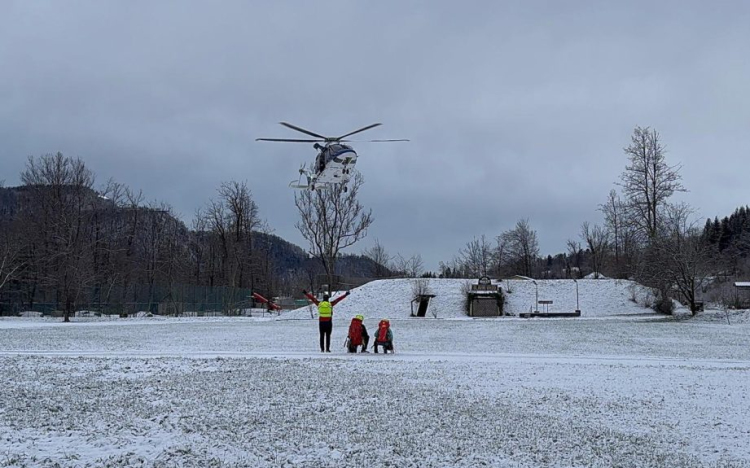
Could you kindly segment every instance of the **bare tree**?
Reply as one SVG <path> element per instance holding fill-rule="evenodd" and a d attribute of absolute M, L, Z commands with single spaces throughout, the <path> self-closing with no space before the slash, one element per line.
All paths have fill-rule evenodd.
<path fill-rule="evenodd" d="M 374 274 L 375 278 L 385 278 L 389 273 L 389 266 L 391 262 L 391 257 L 387 252 L 385 248 L 378 239 L 375 239 L 375 244 L 370 248 L 363 251 L 363 255 L 371 260 L 374 264 Z"/>
<path fill-rule="evenodd" d="M 653 239 L 657 236 L 664 210 L 670 197 L 676 192 L 685 191 L 680 182 L 679 166 L 669 166 L 666 161 L 664 148 L 661 142 L 659 133 L 654 130 L 637 126 L 634 130 L 631 140 L 631 144 L 624 150 L 629 159 L 629 163 L 621 176 L 621 180 L 619 184 L 623 189 L 631 219 L 637 226 L 649 239 Z"/>
<path fill-rule="evenodd" d="M 593 272 L 595 278 L 599 278 L 609 247 L 609 236 L 607 231 L 599 225 L 591 226 L 587 220 L 583 224 L 581 230 L 581 237 L 588 247 L 590 261 Z"/>
<path fill-rule="evenodd" d="M 37 271 L 43 283 L 56 289 L 58 303 L 64 303 L 64 321 L 68 322 L 76 303 L 85 287 L 95 279 L 90 267 L 92 250 L 91 239 L 88 230 L 97 199 L 93 190 L 94 176 L 81 160 L 66 157 L 59 153 L 41 156 L 38 160 L 30 156 L 25 170 L 21 173 L 21 179 L 29 191 L 31 201 L 24 213 L 24 219 L 37 239 L 38 250 L 35 259 Z"/>
<path fill-rule="evenodd" d="M 695 221 L 691 221 L 692 209 L 686 204 L 682 203 L 668 206 L 665 212 L 665 220 L 659 236 L 654 242 L 652 247 L 656 254 L 652 257 L 660 260 L 648 270 L 651 274 L 651 283 L 661 287 L 664 293 L 676 292 L 679 298 L 688 305 L 693 315 L 697 310 L 697 295 L 709 276 L 714 275 L 717 267 L 718 252 L 716 246 L 711 246 L 703 239 Z"/>
<path fill-rule="evenodd" d="M 228 232 L 227 244 L 228 254 L 231 258 L 230 265 L 231 272 L 230 276 L 231 286 L 241 287 L 248 282 L 253 287 L 252 267 L 251 263 L 253 254 L 252 233 L 261 223 L 258 217 L 258 209 L 245 182 L 240 183 L 235 181 L 222 183 L 218 191 L 222 205 L 226 208 L 226 228 Z"/>
<path fill-rule="evenodd" d="M 539 249 L 536 231 L 531 228 L 527 219 L 523 219 L 518 221 L 514 229 L 504 232 L 501 237 L 507 247 L 507 254 L 508 262 L 514 269 L 516 273 L 532 277 L 534 265 L 539 254 Z"/>
<path fill-rule="evenodd" d="M 566 274 L 568 278 L 579 278 L 581 270 L 581 262 L 583 254 L 581 243 L 570 238 L 567 242 L 567 251 Z"/>
<path fill-rule="evenodd" d="M 192 278 L 195 284 L 200 284 L 207 272 L 209 234 L 208 229 L 208 220 L 203 210 L 197 209 L 193 218 L 189 247 L 192 260 L 193 270 Z"/>
<path fill-rule="evenodd" d="M 199 227 L 206 230 L 192 250 L 194 255 L 199 253 L 206 258 L 203 268 L 210 286 L 225 286 L 221 300 L 223 309 L 227 312 L 236 310 L 237 303 L 245 299 L 238 295 L 241 288 L 247 287 L 268 294 L 269 280 L 267 276 L 270 266 L 270 251 L 261 249 L 256 251 L 254 231 L 265 226 L 259 217 L 259 211 L 245 182 L 230 181 L 222 183 L 218 190 L 219 198 L 209 202 L 196 221 Z"/>
<path fill-rule="evenodd" d="M 420 254 L 415 254 L 410 257 L 407 263 L 407 267 L 406 271 L 410 277 L 415 278 L 423 274 L 424 272 L 424 265 L 423 260 Z"/>
<path fill-rule="evenodd" d="M 253 237 L 253 265 L 252 274 L 258 278 L 252 281 L 253 291 L 258 291 L 267 297 L 273 297 L 278 291 L 280 284 L 274 276 L 273 272 L 274 264 L 271 237 L 274 230 L 265 222 L 261 222 L 256 229 L 257 233 L 261 234 Z"/>
<path fill-rule="evenodd" d="M 295 195 L 295 202 L 301 218 L 295 225 L 309 244 L 311 253 L 320 259 L 328 279 L 329 293 L 332 288 L 335 272 L 336 261 L 340 252 L 366 236 L 367 230 L 373 221 L 371 210 L 366 211 L 358 199 L 358 193 L 364 181 L 360 173 L 355 173 L 349 185 L 339 184 L 313 191 L 305 190 Z"/>
<path fill-rule="evenodd" d="M 439 272 L 441 278 L 459 278 L 464 276 L 463 267 L 457 257 L 453 257 L 450 261 L 446 262 L 440 261 L 439 264 Z"/>
<path fill-rule="evenodd" d="M 409 257 L 405 257 L 398 253 L 394 258 L 393 261 L 394 266 L 398 273 L 409 278 L 415 278 L 421 275 L 424 269 L 421 254 L 416 254 Z"/>
<path fill-rule="evenodd" d="M 412 295 L 413 299 L 420 297 L 418 296 L 433 294 L 430 285 L 430 278 L 417 278 L 412 281 Z"/>
<path fill-rule="evenodd" d="M 508 240 L 501 235 L 496 237 L 496 245 L 493 254 L 493 258 L 494 272 L 498 277 L 502 277 L 506 272 L 506 268 L 508 253 Z"/>
<path fill-rule="evenodd" d="M 4 286 L 16 273 L 25 263 L 19 260 L 19 255 L 21 248 L 21 243 L 13 224 L 10 220 L 6 222 L 0 217 L 0 292 Z M 4 185 L 4 181 L 0 179 L 0 190 Z"/>
<path fill-rule="evenodd" d="M 141 280 L 144 280 L 147 287 L 149 307 L 169 298 L 162 296 L 159 292 L 160 281 L 171 272 L 173 259 L 170 251 L 173 249 L 173 238 L 175 234 L 174 219 L 169 205 L 162 203 L 152 202 L 143 208 L 140 215 L 143 220 L 136 247 L 139 257 L 138 262 L 140 266 Z"/>
<path fill-rule="evenodd" d="M 616 191 L 612 189 L 605 204 L 600 205 L 600 211 L 602 211 L 605 217 L 605 225 L 610 237 L 614 253 L 615 265 L 620 266 L 620 257 L 622 246 L 622 238 L 624 229 L 625 216 L 624 212 L 625 208 L 622 201 Z"/>
<path fill-rule="evenodd" d="M 19 258 L 20 248 L 20 240 L 10 232 L 10 228 L 0 225 L 0 291 L 8 281 L 12 279 L 17 272 L 26 264 Z"/>
<path fill-rule="evenodd" d="M 467 243 L 465 247 L 459 251 L 460 262 L 463 266 L 465 271 L 470 275 L 474 277 L 487 276 L 492 267 L 494 254 L 492 246 L 483 234 L 480 238 L 475 238 Z"/>

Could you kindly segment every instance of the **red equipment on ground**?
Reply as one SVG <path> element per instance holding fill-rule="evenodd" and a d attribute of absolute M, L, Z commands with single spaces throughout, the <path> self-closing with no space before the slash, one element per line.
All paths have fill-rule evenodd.
<path fill-rule="evenodd" d="M 280 311 L 281 307 L 276 304 L 272 301 L 267 299 L 261 295 L 257 293 L 252 293 L 252 298 L 261 303 L 266 304 L 269 310 Z"/>
<path fill-rule="evenodd" d="M 348 336 L 350 346 L 360 346 L 363 344 L 362 335 L 362 320 L 355 318 L 353 318 L 350 324 Z"/>
<path fill-rule="evenodd" d="M 386 342 L 387 340 L 387 334 L 390 326 L 389 321 L 385 320 L 381 320 L 378 326 L 378 330 L 377 341 L 380 342 Z"/>

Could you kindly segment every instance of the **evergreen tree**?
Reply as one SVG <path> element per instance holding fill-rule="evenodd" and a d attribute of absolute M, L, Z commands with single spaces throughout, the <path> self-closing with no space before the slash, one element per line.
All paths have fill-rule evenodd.
<path fill-rule="evenodd" d="M 732 234 L 733 236 L 730 220 L 728 217 L 724 217 L 721 222 L 721 228 L 719 238 L 719 250 L 723 251 L 730 246 L 732 239 Z"/>

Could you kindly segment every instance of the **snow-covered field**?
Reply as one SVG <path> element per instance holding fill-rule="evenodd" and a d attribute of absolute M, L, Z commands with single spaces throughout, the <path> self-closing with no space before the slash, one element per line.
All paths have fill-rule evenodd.
<path fill-rule="evenodd" d="M 38 318 L 0 319 L 0 466 L 155 466 L 172 467 L 236 466 L 551 467 L 750 467 L 750 325 L 747 312 L 734 312 L 727 326 L 724 313 L 712 312 L 696 319 L 678 320 L 651 315 L 599 316 L 576 319 L 393 319 L 396 355 L 347 355 L 342 348 L 348 321 L 336 315 L 331 355 L 318 352 L 316 321 L 279 318 L 139 318 L 108 320 L 80 318 L 69 324 Z M 379 315 L 369 314 L 365 324 L 374 329 Z M 356 304 L 357 290 L 339 306 Z"/>

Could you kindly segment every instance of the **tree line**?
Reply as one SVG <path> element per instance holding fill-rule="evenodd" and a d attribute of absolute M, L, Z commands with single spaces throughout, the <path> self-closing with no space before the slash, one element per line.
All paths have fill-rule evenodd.
<path fill-rule="evenodd" d="M 314 286 L 318 276 L 329 272 L 305 251 L 278 238 L 263 219 L 246 183 L 233 181 L 221 183 L 216 197 L 197 210 L 190 227 L 180 220 L 170 205 L 159 202 L 147 202 L 143 194 L 111 179 L 97 189 L 94 174 L 82 160 L 58 153 L 29 158 L 21 176 L 22 186 L 10 188 L 0 187 L 0 313 L 45 308 L 62 311 L 65 321 L 77 310 L 87 307 L 119 313 L 146 311 L 178 314 L 186 310 L 219 310 L 229 314 L 248 306 L 252 291 L 270 297 Z M 358 256 L 341 256 L 337 250 L 336 255 L 345 271 L 361 270 L 371 263 Z M 330 272 L 342 273 L 342 269 L 331 265 Z"/>
<path fill-rule="evenodd" d="M 660 134 L 652 128 L 636 127 L 624 152 L 627 162 L 618 182 L 598 208 L 604 220 L 601 225 L 584 221 L 577 235 L 567 240 L 567 252 L 540 257 L 537 235 L 527 219 L 519 220 L 513 228 L 493 238 L 482 235 L 469 241 L 452 260 L 440 264 L 439 277 L 511 276 L 520 275 L 538 278 L 580 278 L 586 275 L 633 279 L 656 290 L 659 298 L 654 305 L 657 310 L 671 313 L 674 297 L 689 306 L 694 313 L 697 309 L 699 292 L 715 275 L 728 274 L 738 275 L 747 274 L 750 266 L 747 261 L 750 250 L 750 210 L 742 208 L 723 220 L 709 220 L 702 229 L 694 216 L 694 209 L 683 202 L 673 202 L 673 195 L 684 190 L 679 165 L 669 165 Z"/>
<path fill-rule="evenodd" d="M 627 163 L 619 181 L 599 206 L 604 223 L 583 222 L 577 235 L 567 240 L 567 252 L 541 257 L 537 235 L 528 219 L 518 220 L 514 227 L 490 239 L 484 235 L 472 239 L 449 261 L 440 263 L 439 272 L 425 272 L 420 254 L 391 256 L 379 241 L 360 256 L 341 253 L 365 237 L 374 219 L 357 198 L 364 179 L 357 173 L 350 186 L 301 192 L 294 197 L 299 216 L 297 227 L 309 244 L 307 252 L 278 239 L 261 216 L 247 184 L 234 181 L 222 183 L 216 197 L 196 211 L 190 228 L 177 218 L 168 203 L 146 202 L 143 194 L 111 180 L 96 191 L 94 175 L 81 160 L 57 153 L 29 159 L 21 176 L 23 186 L 0 190 L 0 312 L 44 303 L 64 312 L 65 320 L 83 305 L 117 311 L 156 310 L 179 313 L 186 307 L 219 310 L 230 313 L 246 305 L 252 291 L 271 297 L 282 294 L 294 295 L 304 288 L 341 288 L 346 271 L 366 278 L 405 277 L 464 277 L 520 275 L 537 278 L 580 278 L 587 275 L 634 279 L 658 291 L 657 309 L 670 313 L 674 297 L 697 310 L 699 290 L 715 275 L 746 274 L 750 268 L 750 210 L 745 206 L 726 218 L 709 220 L 700 228 L 689 205 L 671 201 L 674 194 L 683 191 L 679 166 L 668 165 L 661 137 L 655 129 L 636 127 L 624 151 Z"/>

